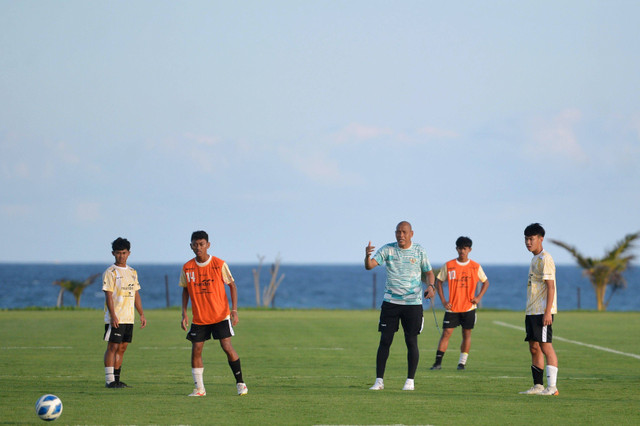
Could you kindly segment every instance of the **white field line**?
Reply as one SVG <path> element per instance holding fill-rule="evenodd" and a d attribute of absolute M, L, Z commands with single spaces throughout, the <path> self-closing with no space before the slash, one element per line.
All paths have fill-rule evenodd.
<path fill-rule="evenodd" d="M 553 340 L 556 340 L 574 344 L 587 347 L 594 349 L 612 353 L 616 354 L 630 357 L 640 359 L 640 355 L 618 351 L 613 349 L 604 347 L 581 342 L 568 339 L 557 336 L 553 336 Z M 519 330 L 524 332 L 526 328 L 517 326 L 499 321 L 493 321 L 493 323 L 499 325 Z"/>

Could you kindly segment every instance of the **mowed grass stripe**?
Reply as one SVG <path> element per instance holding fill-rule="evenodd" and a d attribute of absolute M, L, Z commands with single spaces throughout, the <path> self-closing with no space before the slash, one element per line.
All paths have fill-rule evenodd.
<path fill-rule="evenodd" d="M 454 332 L 441 371 L 430 371 L 439 337 L 431 316 L 425 314 L 425 328 L 419 339 L 421 354 L 415 392 L 401 391 L 406 375 L 406 350 L 401 332 L 395 336 L 385 375 L 385 391 L 368 391 L 375 377 L 375 357 L 379 336 L 377 329 L 378 311 L 281 310 L 242 309 L 233 343 L 241 358 L 249 395 L 239 398 L 225 357 L 217 342 L 207 342 L 204 350 L 206 398 L 187 398 L 193 387 L 190 369 L 190 345 L 180 327 L 179 309 L 145 311 L 149 326 L 142 331 L 136 325 L 133 342 L 125 355 L 122 379 L 133 387 L 122 390 L 105 389 L 102 359 L 105 348 L 101 310 L 0 311 L 0 377 L 0 417 L 4 423 L 39 423 L 32 407 L 41 394 L 54 393 L 62 399 L 65 408 L 58 424 L 463 424 L 526 424 L 543 417 L 546 422 L 565 424 L 639 424 L 640 370 L 637 359 L 591 349 L 562 341 L 554 343 L 560 359 L 559 398 L 526 397 L 517 393 L 530 387 L 530 357 L 522 331 L 505 328 L 492 322 L 523 323 L 523 313 L 503 311 L 480 311 L 474 333 L 467 371 L 456 372 L 461 332 Z M 561 312 L 556 318 L 554 331 L 573 340 L 635 353 L 640 341 L 640 313 Z"/>

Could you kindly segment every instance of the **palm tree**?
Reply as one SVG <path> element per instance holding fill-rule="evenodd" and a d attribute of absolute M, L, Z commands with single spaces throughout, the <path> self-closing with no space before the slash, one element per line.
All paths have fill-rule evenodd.
<path fill-rule="evenodd" d="M 80 303 L 81 296 L 85 288 L 92 284 L 95 280 L 100 274 L 93 274 L 84 281 L 71 280 L 63 279 L 55 281 L 53 284 L 61 287 L 60 290 L 57 301 L 57 307 L 61 307 L 63 304 L 63 294 L 65 290 L 71 292 L 74 296 L 76 300 L 76 307 L 78 307 Z"/>
<path fill-rule="evenodd" d="M 627 235 L 620 241 L 600 259 L 583 256 L 576 248 L 558 240 L 551 240 L 551 242 L 569 251 L 583 270 L 584 275 L 588 277 L 594 287 L 596 295 L 598 312 L 606 310 L 612 295 L 620 288 L 626 288 L 627 284 L 626 279 L 622 275 L 636 255 L 628 253 L 633 247 L 633 242 L 640 237 L 640 231 Z M 609 285 L 613 287 L 612 293 L 606 302 L 604 301 L 606 288 Z"/>

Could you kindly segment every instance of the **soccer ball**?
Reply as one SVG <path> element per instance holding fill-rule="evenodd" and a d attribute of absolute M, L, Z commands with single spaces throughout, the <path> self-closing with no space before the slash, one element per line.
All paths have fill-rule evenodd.
<path fill-rule="evenodd" d="M 52 421 L 56 419 L 61 415 L 63 407 L 61 400 L 56 396 L 51 394 L 47 394 L 40 397 L 37 401 L 35 405 L 35 410 L 37 415 L 43 420 L 48 421 Z"/>

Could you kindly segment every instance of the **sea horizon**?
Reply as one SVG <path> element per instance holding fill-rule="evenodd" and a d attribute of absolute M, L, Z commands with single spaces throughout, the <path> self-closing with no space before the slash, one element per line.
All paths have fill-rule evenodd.
<path fill-rule="evenodd" d="M 284 274 L 284 278 L 276 293 L 274 307 L 287 308 L 368 309 L 380 307 L 387 272 L 381 267 L 366 271 L 363 265 L 351 263 L 333 264 L 318 263 L 309 264 L 281 263 L 278 278 Z M 0 287 L 3 291 L 0 300 L 0 309 L 28 307 L 55 307 L 60 287 L 53 282 L 63 279 L 83 281 L 90 276 L 104 272 L 112 263 L 102 263 L 0 262 Z M 529 264 L 484 264 L 483 268 L 491 284 L 479 307 L 494 309 L 523 310 L 526 299 L 526 286 Z M 141 295 L 145 309 L 178 306 L 181 302 L 181 289 L 178 284 L 182 263 L 135 263 L 130 265 L 137 270 L 141 287 Z M 556 272 L 559 310 L 596 310 L 595 290 L 581 269 L 575 265 L 557 265 Z M 628 283 L 627 289 L 616 290 L 607 311 L 640 311 L 640 268 L 632 266 L 624 273 Z M 240 307 L 256 307 L 256 294 L 253 272 L 259 264 L 239 264 L 229 263 L 238 291 L 238 303 Z M 104 297 L 98 278 L 86 288 L 81 298 L 80 307 L 104 308 Z M 260 293 L 271 279 L 271 263 L 263 263 L 260 275 Z M 64 292 L 64 306 L 76 305 L 72 294 Z M 612 295 L 612 288 L 608 286 L 605 301 Z M 441 309 L 440 300 L 436 297 L 436 308 Z M 437 269 L 441 264 L 431 263 Z"/>

